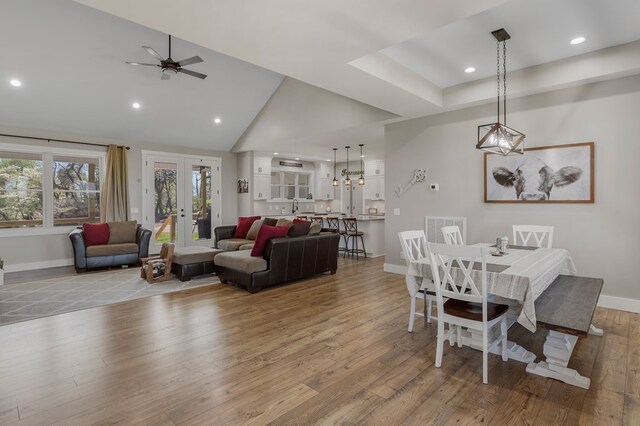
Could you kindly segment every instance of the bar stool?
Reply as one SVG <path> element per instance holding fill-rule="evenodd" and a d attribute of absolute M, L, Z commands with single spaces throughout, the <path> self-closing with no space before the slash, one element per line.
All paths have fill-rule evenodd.
<path fill-rule="evenodd" d="M 321 216 L 311 216 L 310 220 L 312 223 L 315 222 L 319 223 L 322 228 L 323 224 L 323 217 Z"/>
<path fill-rule="evenodd" d="M 358 231 L 357 222 L 357 218 L 342 218 L 345 229 L 346 238 L 345 243 L 345 252 L 344 256 L 345 258 L 347 253 L 352 257 L 355 253 L 356 259 L 359 259 L 359 255 L 360 253 L 364 254 L 365 259 L 367 257 L 363 237 L 363 233 Z M 362 244 L 362 249 L 359 248 L 358 241 L 359 237 Z M 349 241 L 351 241 L 351 248 L 349 248 Z"/>
<path fill-rule="evenodd" d="M 337 217 L 326 217 L 328 229 L 335 230 L 339 233 L 343 240 L 345 244 L 345 246 L 343 247 L 339 247 L 338 250 L 338 254 L 341 252 L 346 252 L 346 232 L 344 230 L 340 229 L 340 219 Z"/>

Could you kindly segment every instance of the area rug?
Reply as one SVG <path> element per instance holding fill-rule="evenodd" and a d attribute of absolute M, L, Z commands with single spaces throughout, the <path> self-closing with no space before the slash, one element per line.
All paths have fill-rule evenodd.
<path fill-rule="evenodd" d="M 180 282 L 177 278 L 160 283 L 150 284 L 140 277 L 139 268 L 124 269 L 71 275 L 48 279 L 15 284 L 7 284 L 0 286 L 0 325 L 4 325 L 27 320 L 136 299 L 219 283 L 219 278 L 210 275 L 192 279 L 187 282 Z"/>

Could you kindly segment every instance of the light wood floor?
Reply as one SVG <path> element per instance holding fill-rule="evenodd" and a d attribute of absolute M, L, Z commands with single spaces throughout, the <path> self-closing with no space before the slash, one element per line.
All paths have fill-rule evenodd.
<path fill-rule="evenodd" d="M 224 284 L 117 304 L 0 327 L 0 424 L 113 424 L 338 424 L 477 424 L 640 424 L 640 315 L 605 309 L 597 310 L 596 324 L 605 329 L 605 337 L 591 337 L 578 343 L 571 366 L 593 379 L 589 392 L 549 379 L 527 375 L 523 364 L 490 356 L 490 385 L 481 384 L 481 353 L 467 348 L 446 348 L 441 370 L 435 368 L 435 326 L 424 328 L 419 320 L 413 333 L 406 332 L 409 299 L 402 276 L 382 273 L 382 259 L 341 261 L 337 275 L 328 275 L 252 295 Z M 512 339 L 541 355 L 544 331 L 534 335 L 515 325 L 510 331 Z"/>

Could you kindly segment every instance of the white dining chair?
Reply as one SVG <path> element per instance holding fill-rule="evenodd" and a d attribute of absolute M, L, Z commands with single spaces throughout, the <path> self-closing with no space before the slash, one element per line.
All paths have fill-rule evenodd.
<path fill-rule="evenodd" d="M 553 240 L 554 226 L 523 225 L 513 225 L 513 244 L 526 246 L 528 245 L 534 245 L 540 248 L 551 248 Z M 531 239 L 531 244 L 529 242 Z"/>
<path fill-rule="evenodd" d="M 446 244 L 455 245 L 464 245 L 463 238 L 460 230 L 458 226 L 445 226 L 441 228 L 443 237 Z"/>
<path fill-rule="evenodd" d="M 413 331 L 415 316 L 425 317 L 428 324 L 433 319 L 437 319 L 433 315 L 433 304 L 435 301 L 435 292 L 426 286 L 421 286 L 419 282 L 419 278 L 407 275 L 405 279 L 411 300 L 410 305 L 410 316 L 408 328 L 409 333 Z M 398 233 L 407 266 L 414 262 L 428 257 L 426 236 L 424 231 L 420 230 L 406 231 Z M 416 311 L 416 299 L 422 299 L 427 305 L 424 314 Z"/>
<path fill-rule="evenodd" d="M 461 246 L 444 244 L 428 243 L 428 249 L 432 271 L 435 283 L 437 309 L 438 313 L 438 331 L 435 367 L 439 368 L 442 363 L 444 341 L 449 340 L 452 346 L 455 339 L 461 347 L 461 327 L 481 332 L 482 338 L 483 364 L 483 383 L 488 384 L 488 353 L 496 347 L 501 346 L 502 360 L 507 362 L 507 329 L 506 314 L 508 310 L 508 305 L 491 303 L 487 301 L 487 275 L 486 266 L 487 248 L 472 246 Z M 498 324 L 500 325 L 500 335 L 489 343 L 489 331 Z M 474 264 L 480 264 L 480 286 L 474 278 Z M 458 280 L 452 279 L 452 268 L 456 268 Z M 446 334 L 444 328 L 445 322 L 448 326 Z"/>

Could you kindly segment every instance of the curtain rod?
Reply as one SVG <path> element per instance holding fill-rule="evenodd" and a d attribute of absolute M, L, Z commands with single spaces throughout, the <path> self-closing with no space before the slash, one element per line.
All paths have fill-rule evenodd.
<path fill-rule="evenodd" d="M 82 142 L 66 140 L 50 138 L 34 137 L 20 135 L 4 134 L 0 134 L 0 136 L 5 137 L 9 137 L 27 139 L 38 140 L 50 142 L 58 142 L 76 144 L 92 146 L 108 147 L 110 145 L 104 144 L 92 143 L 86 142 Z M 120 146 L 127 150 L 131 150 L 129 146 Z"/>

